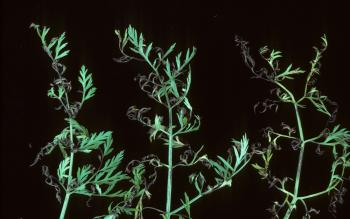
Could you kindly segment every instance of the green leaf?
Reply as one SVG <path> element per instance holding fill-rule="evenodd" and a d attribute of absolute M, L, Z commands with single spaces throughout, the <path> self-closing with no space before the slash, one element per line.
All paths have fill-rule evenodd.
<path fill-rule="evenodd" d="M 78 79 L 83 88 L 82 95 L 82 99 L 81 103 L 83 104 L 85 101 L 89 99 L 95 95 L 96 89 L 93 85 L 92 73 L 88 74 L 87 75 L 88 69 L 83 65 L 80 70 L 80 75 Z"/>
<path fill-rule="evenodd" d="M 184 103 L 187 108 L 192 112 L 192 110 L 193 110 L 191 105 L 187 97 L 184 98 Z"/>
<path fill-rule="evenodd" d="M 116 155 L 109 159 L 105 161 L 103 167 L 99 170 L 98 170 L 94 180 L 95 183 L 108 183 L 112 182 L 113 177 L 119 177 L 119 176 L 118 172 L 117 175 L 113 176 L 111 176 L 116 169 L 117 169 L 121 162 L 123 158 L 124 152 L 122 151 Z M 123 175 L 124 174 L 120 175 L 123 176 Z"/>
<path fill-rule="evenodd" d="M 269 164 L 272 158 L 273 154 L 271 148 L 268 148 L 266 152 L 266 156 L 264 153 L 263 155 L 263 159 L 265 163 L 266 166 L 269 166 Z"/>
<path fill-rule="evenodd" d="M 93 171 L 92 170 L 92 169 L 91 165 L 85 165 L 81 168 L 82 167 L 78 167 L 77 174 L 77 180 L 78 184 L 82 184 L 85 183 L 85 182 Z"/>
<path fill-rule="evenodd" d="M 147 57 L 149 57 L 150 53 L 150 52 L 152 49 L 152 43 L 150 43 L 147 47 L 145 55 Z"/>
<path fill-rule="evenodd" d="M 270 54 L 270 56 L 268 60 L 269 65 L 274 69 L 276 68 L 276 61 L 280 58 L 282 57 L 282 52 L 278 51 L 272 50 Z"/>
<path fill-rule="evenodd" d="M 158 132 L 160 131 L 164 131 L 165 130 L 165 126 L 163 126 L 161 122 L 162 122 L 162 117 L 158 116 L 157 114 L 154 119 L 154 124 L 152 126 L 152 133 L 151 131 L 150 136 L 149 138 L 151 142 L 155 140 Z"/>
<path fill-rule="evenodd" d="M 56 44 L 58 39 L 56 38 L 52 38 L 48 46 L 47 47 L 48 50 L 50 51 L 51 48 Z"/>
<path fill-rule="evenodd" d="M 218 155 L 217 158 L 222 162 L 224 167 L 225 167 L 225 171 L 228 170 L 232 171 L 233 173 L 235 171 L 229 162 L 225 160 L 225 159 Z"/>
<path fill-rule="evenodd" d="M 58 97 L 55 92 L 54 87 L 51 87 L 48 91 L 47 93 L 48 97 L 55 99 Z"/>
<path fill-rule="evenodd" d="M 264 162 L 263 166 L 260 165 L 256 163 L 251 165 L 253 166 L 252 167 L 258 171 L 258 173 L 261 177 L 261 179 L 266 179 L 268 177 L 268 173 L 271 159 L 273 155 L 271 148 L 269 148 L 261 155 L 262 157 Z"/>
<path fill-rule="evenodd" d="M 139 52 L 142 54 L 144 54 L 143 50 L 144 42 L 143 36 L 141 32 L 139 36 L 138 49 L 139 47 Z"/>
<path fill-rule="evenodd" d="M 300 69 L 301 68 L 292 69 L 292 64 L 290 64 L 284 72 L 277 75 L 275 79 L 278 80 L 290 79 L 294 79 L 293 75 L 305 73 L 305 71 Z"/>
<path fill-rule="evenodd" d="M 182 108 L 179 113 L 175 113 L 177 114 L 177 118 L 180 125 L 180 128 L 181 130 L 188 129 L 186 128 L 192 124 L 187 123 L 189 122 L 187 118 L 184 114 L 184 110 Z"/>
<path fill-rule="evenodd" d="M 213 166 L 215 171 L 219 176 L 224 177 L 225 177 L 225 176 L 227 172 L 227 170 L 217 162 L 212 160 L 208 159 L 209 163 Z"/>
<path fill-rule="evenodd" d="M 323 52 L 327 49 L 328 44 L 327 40 L 326 35 L 324 35 L 321 37 L 322 43 L 322 48 L 314 47 L 313 47 L 315 51 L 315 55 L 314 59 L 310 61 L 311 67 L 307 77 L 305 88 L 305 94 L 307 89 L 310 80 L 312 79 L 315 74 L 318 75 L 320 74 L 320 68 L 321 64 L 320 61 L 322 57 Z"/>
<path fill-rule="evenodd" d="M 173 43 L 168 49 L 162 57 L 162 59 L 164 59 L 172 53 L 176 45 L 176 43 Z"/>
<path fill-rule="evenodd" d="M 76 136 L 76 137 L 80 142 L 83 139 L 88 137 L 89 135 L 89 133 L 86 127 L 85 127 L 79 123 L 74 119 L 70 118 L 71 119 L 66 119 L 67 123 L 72 125 L 73 131 L 75 132 Z M 69 129 L 69 127 L 66 128 Z"/>
<path fill-rule="evenodd" d="M 101 187 L 97 184 L 96 183 L 95 187 L 98 192 L 99 195 L 102 195 L 102 191 Z"/>
<path fill-rule="evenodd" d="M 182 64 L 181 63 L 181 57 L 182 53 L 181 52 L 177 54 L 179 55 L 176 55 L 175 59 L 176 57 L 176 67 L 179 72 L 179 68 L 180 69 Z"/>
<path fill-rule="evenodd" d="M 169 78 L 170 79 L 174 78 L 173 77 L 171 73 L 170 63 L 168 59 L 164 62 L 167 63 L 165 65 L 165 69 L 164 70 L 167 75 Z"/>
<path fill-rule="evenodd" d="M 97 171 L 96 172 L 90 182 L 95 186 L 98 191 L 99 196 L 100 195 L 107 195 L 110 197 L 121 197 L 126 193 L 120 190 L 114 191 L 116 187 L 117 183 L 118 183 L 124 180 L 128 180 L 129 178 L 128 176 L 121 171 L 117 171 L 118 168 L 123 158 L 123 151 L 122 151 L 118 153 L 118 154 L 107 160 L 106 160 L 102 166 L 102 168 Z M 105 185 L 106 187 L 101 187 Z"/>
<path fill-rule="evenodd" d="M 180 141 L 179 136 L 175 136 L 175 139 L 173 139 L 173 143 L 172 147 L 175 148 L 180 148 L 185 146 L 185 144 L 184 143 Z"/>
<path fill-rule="evenodd" d="M 132 44 L 136 47 L 140 46 L 139 45 L 138 35 L 136 30 L 130 25 L 129 26 L 127 30 L 128 35 Z M 140 51 L 136 51 L 137 54 Z"/>
<path fill-rule="evenodd" d="M 266 60 L 273 70 L 277 70 L 277 60 L 282 57 L 282 53 L 281 52 L 276 50 L 272 50 L 269 55 L 269 57 L 266 57 L 266 53 L 268 53 L 270 51 L 268 47 L 266 46 L 265 46 L 261 48 L 260 47 L 259 52 L 265 60 Z"/>
<path fill-rule="evenodd" d="M 51 28 L 43 27 L 43 30 L 41 36 L 42 42 L 46 44 L 46 36 L 50 29 Z"/>
<path fill-rule="evenodd" d="M 176 69 L 180 72 L 181 72 L 183 68 L 189 64 L 189 63 L 194 57 L 196 53 L 196 48 L 194 47 L 193 46 L 191 50 L 189 49 L 187 49 L 186 56 L 184 63 L 182 64 L 180 68 Z"/>
<path fill-rule="evenodd" d="M 63 42 L 65 38 L 65 32 L 61 34 L 57 41 L 57 42 L 55 50 L 55 55 L 54 59 L 57 60 L 58 60 L 68 55 L 70 51 L 68 50 L 64 50 L 66 51 L 61 52 L 67 45 L 69 43 L 65 43 Z"/>
<path fill-rule="evenodd" d="M 112 131 L 103 131 L 99 133 L 98 134 L 94 133 L 89 137 L 83 138 L 80 144 L 79 150 L 86 153 L 90 153 L 91 151 L 96 149 L 101 145 L 107 141 L 107 139 L 111 138 Z"/>
<path fill-rule="evenodd" d="M 113 148 L 111 146 L 113 142 L 113 139 L 111 134 L 106 140 L 103 145 L 103 156 L 106 156 L 110 154 L 113 150 Z"/>
<path fill-rule="evenodd" d="M 248 154 L 249 144 L 249 140 L 246 134 L 245 134 L 241 137 L 243 138 L 239 141 L 232 139 L 232 143 L 234 143 L 234 145 L 238 145 L 240 150 L 239 149 L 239 153 L 237 150 L 233 145 L 233 147 L 236 159 L 236 164 L 237 162 L 240 163 Z"/>
<path fill-rule="evenodd" d="M 200 172 L 198 173 L 194 173 L 189 176 L 189 181 L 190 183 L 195 185 L 195 187 L 199 194 L 201 194 L 204 186 L 205 180 L 205 179 L 202 173 Z"/>
<path fill-rule="evenodd" d="M 327 100 L 327 96 L 320 95 L 319 91 L 315 88 L 317 87 L 312 87 L 308 93 L 308 95 L 306 98 L 315 106 L 318 111 L 325 114 L 330 117 L 331 117 L 331 115 L 328 110 L 324 102 L 325 101 Z"/>
<path fill-rule="evenodd" d="M 259 165 L 260 164 L 255 163 L 251 165 L 253 166 L 252 167 L 259 171 L 265 169 Z"/>
<path fill-rule="evenodd" d="M 66 158 L 60 162 L 57 172 L 58 178 L 61 183 L 64 183 L 66 178 L 67 180 L 69 176 L 68 173 L 70 162 L 70 157 L 68 157 Z"/>
<path fill-rule="evenodd" d="M 56 91 L 54 87 L 52 87 L 49 89 L 47 94 L 48 96 L 49 97 L 53 99 L 57 99 L 61 100 L 66 91 L 65 90 L 63 86 L 59 86 L 58 89 L 58 93 L 57 95 Z"/>
<path fill-rule="evenodd" d="M 133 177 L 130 180 L 130 182 L 138 188 L 140 187 L 143 181 L 143 176 L 145 172 L 145 168 L 143 164 L 140 164 L 138 165 L 132 169 L 132 173 Z"/>
<path fill-rule="evenodd" d="M 63 96 L 65 92 L 65 89 L 64 88 L 60 86 L 58 90 L 58 98 L 61 99 L 62 99 Z"/>
<path fill-rule="evenodd" d="M 189 197 L 185 191 L 184 195 L 185 199 L 184 201 L 181 199 L 182 204 L 185 206 L 185 210 L 189 218 L 191 218 L 191 213 L 190 208 L 191 206 Z"/>
<path fill-rule="evenodd" d="M 325 144 L 341 145 L 344 147 L 349 147 L 350 137 L 350 131 L 344 128 L 340 128 L 340 124 L 336 125 L 330 133 L 329 132 L 326 138 L 322 143 Z"/>

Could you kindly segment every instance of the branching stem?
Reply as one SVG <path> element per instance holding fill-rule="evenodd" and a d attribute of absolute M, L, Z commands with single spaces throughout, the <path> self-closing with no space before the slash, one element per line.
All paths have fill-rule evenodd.
<path fill-rule="evenodd" d="M 299 199 L 298 195 L 299 191 L 300 180 L 304 154 L 305 146 L 304 134 L 300 116 L 298 107 L 297 102 L 296 104 L 293 97 L 293 102 L 298 128 L 299 135 L 301 143 L 299 154 L 298 163 L 295 181 L 294 186 L 294 193 L 293 198 L 284 217 L 284 219 L 288 219 L 292 213 L 293 209 L 297 208 L 295 207 L 296 204 Z"/>
<path fill-rule="evenodd" d="M 70 198 L 71 193 L 69 189 L 70 184 L 71 186 L 72 178 L 73 169 L 74 159 L 73 140 L 73 130 L 71 118 L 69 119 L 70 129 L 70 144 L 71 142 L 70 148 L 71 152 L 70 154 L 69 165 L 69 169 L 68 176 L 67 187 L 64 202 L 62 206 L 60 215 L 60 219 L 64 219 L 66 214 L 67 208 Z"/>

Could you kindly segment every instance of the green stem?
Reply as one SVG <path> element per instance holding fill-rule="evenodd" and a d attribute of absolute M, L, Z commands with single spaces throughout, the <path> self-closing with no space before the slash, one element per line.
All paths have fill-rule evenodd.
<path fill-rule="evenodd" d="M 328 193 L 333 190 L 338 186 L 338 184 L 342 182 L 341 180 L 337 180 L 334 184 L 333 178 L 335 174 L 336 169 L 334 169 L 332 168 L 330 180 L 328 187 L 324 190 L 320 192 L 314 193 L 312 194 L 299 197 L 301 201 L 302 200 L 303 200 L 311 198 L 322 195 Z M 345 175 L 344 174 L 345 168 L 343 167 L 341 172 L 341 176 Z"/>
<path fill-rule="evenodd" d="M 300 117 L 298 108 L 297 103 L 293 102 L 294 105 L 297 122 L 299 133 L 300 138 L 301 142 L 301 145 L 299 153 L 298 163 L 296 175 L 295 180 L 294 189 L 293 198 L 286 213 L 284 217 L 284 219 L 288 219 L 292 213 L 292 212 L 296 207 L 295 205 L 299 198 L 298 197 L 300 182 L 301 173 L 303 161 L 305 145 L 304 134 Z"/>
<path fill-rule="evenodd" d="M 181 211 L 186 208 L 187 205 L 191 205 L 192 204 L 204 196 L 212 192 L 217 189 L 210 189 L 212 190 L 208 190 L 202 193 L 200 193 L 196 196 L 190 200 L 189 201 L 188 203 L 182 205 L 176 209 L 170 212 L 169 215 L 173 215 Z"/>
<path fill-rule="evenodd" d="M 70 193 L 66 193 L 66 194 L 63 205 L 61 211 L 59 219 L 60 217 L 60 219 L 64 219 L 65 217 L 65 215 L 69 201 L 70 197 Z"/>
<path fill-rule="evenodd" d="M 295 112 L 298 128 L 299 135 L 301 143 L 299 154 L 297 170 L 295 180 L 293 198 L 283 218 L 288 219 L 292 213 L 292 212 L 296 207 L 296 203 L 299 199 L 298 194 L 299 193 L 300 179 L 303 161 L 304 154 L 305 144 L 304 134 L 301 120 L 298 107 L 298 102 L 300 101 L 295 101 L 294 95 L 284 86 L 280 83 L 278 82 L 274 82 L 281 88 L 289 95 L 294 106 Z"/>
<path fill-rule="evenodd" d="M 328 193 L 334 189 L 338 186 L 339 182 L 336 183 L 336 184 L 320 192 L 314 193 L 313 194 L 299 197 L 301 199 L 299 200 L 303 200 L 311 198 L 322 195 Z"/>
<path fill-rule="evenodd" d="M 172 190 L 172 177 L 173 163 L 172 159 L 173 151 L 172 152 L 173 136 L 172 111 L 172 107 L 169 107 L 168 109 L 169 123 L 169 129 L 168 134 L 169 132 L 168 139 L 168 164 L 167 168 L 168 168 L 167 182 L 167 186 L 166 205 L 166 218 L 169 219 L 170 219 L 171 214 L 172 215 L 170 211 L 171 211 Z"/>
<path fill-rule="evenodd" d="M 61 209 L 60 217 L 58 218 L 63 219 L 64 219 L 67 209 L 70 198 L 71 193 L 72 194 L 69 190 L 69 186 L 71 185 L 73 168 L 74 158 L 74 151 L 71 144 L 70 148 L 71 151 L 70 156 L 70 160 L 68 176 L 67 186 L 64 202 Z M 70 141 L 73 145 L 73 130 L 71 118 L 69 119 L 70 129 Z"/>
<path fill-rule="evenodd" d="M 212 188 L 200 193 L 189 201 L 189 202 L 182 205 L 169 213 L 169 215 L 174 215 L 186 208 L 187 205 L 191 205 L 192 204 L 201 198 L 209 194 L 226 186 L 232 187 L 231 186 L 232 178 L 242 170 L 249 162 L 251 158 L 249 158 L 240 168 L 236 170 L 234 174 L 232 175 L 231 176 L 229 181 L 224 181 L 221 185 L 217 185 Z"/>
<path fill-rule="evenodd" d="M 292 213 L 293 209 L 294 209 L 294 205 L 292 204 L 290 204 L 288 209 L 284 217 L 284 219 L 288 219 Z"/>

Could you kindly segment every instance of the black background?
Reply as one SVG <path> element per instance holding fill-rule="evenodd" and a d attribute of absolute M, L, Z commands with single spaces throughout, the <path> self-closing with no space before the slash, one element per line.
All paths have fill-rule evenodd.
<path fill-rule="evenodd" d="M 74 88 L 78 86 L 76 80 L 80 66 L 84 63 L 93 74 L 97 95 L 85 105 L 77 119 L 92 131 L 113 130 L 115 145 L 126 152 L 124 163 L 154 152 L 165 160 L 166 149 L 159 142 L 149 144 L 147 130 L 135 122 L 129 121 L 125 115 L 127 108 L 132 105 L 153 107 L 156 111 L 160 109 L 142 93 L 133 79 L 139 73 L 145 72 L 147 68 L 141 63 L 117 64 L 111 59 L 119 56 L 114 28 L 123 29 L 130 24 L 145 35 L 146 39 L 164 48 L 177 41 L 178 51 L 194 45 L 199 50 L 192 64 L 193 81 L 189 98 L 195 111 L 203 119 L 200 131 L 185 138 L 195 149 L 204 144 L 208 156 L 225 155 L 232 137 L 238 138 L 246 131 L 253 142 L 262 141 L 260 129 L 266 126 L 278 127 L 282 120 L 295 127 L 294 115 L 288 106 L 280 108 L 281 113 L 253 114 L 253 104 L 268 97 L 270 86 L 262 81 L 250 79 L 250 73 L 242 61 L 239 49 L 234 46 L 234 35 L 239 34 L 249 41 L 253 52 L 265 44 L 284 52 L 284 64 L 292 63 L 307 69 L 313 54 L 312 45 L 318 45 L 323 32 L 328 35 L 329 49 L 324 56 L 321 76 L 317 83 L 320 90 L 340 105 L 337 121 L 350 129 L 349 119 L 350 105 L 348 101 L 349 87 L 348 83 L 349 15 L 346 6 L 334 1 L 301 2 L 293 1 L 152 1 L 114 1 L 10 1 L 2 2 L 1 17 L 1 218 L 57 218 L 60 208 L 54 197 L 53 189 L 44 184 L 39 167 L 29 167 L 40 147 L 52 139 L 64 126 L 64 114 L 53 109 L 54 103 L 46 97 L 46 92 L 54 76 L 49 60 L 40 47 L 40 43 L 34 31 L 28 28 L 31 22 L 52 27 L 52 37 L 66 30 L 71 52 L 64 62 L 68 68 L 67 75 L 73 82 Z M 262 181 L 252 168 L 248 167 L 234 179 L 232 186 L 212 194 L 192 206 L 193 218 L 270 218 L 266 210 L 274 200 L 281 200 L 279 194 Z M 302 178 L 302 191 L 311 192 L 325 185 L 329 171 L 328 156 L 317 157 L 311 145 Z M 106 211 L 106 204 L 97 200 L 92 200 L 92 207 L 86 207 L 83 199 L 76 197 L 71 200 L 67 218 L 87 218 Z M 288 175 L 294 178 L 297 155 L 288 145 L 274 157 L 273 164 L 277 175 Z M 326 118 L 318 113 L 306 111 L 302 116 L 308 135 L 322 130 Z M 165 174 L 160 171 L 158 182 L 151 190 L 154 205 L 164 208 Z M 175 172 L 175 207 L 186 186 L 186 171 Z M 328 197 L 319 197 L 310 202 L 310 206 L 321 210 L 321 214 L 313 218 L 332 218 L 327 209 Z M 339 207 L 338 218 L 349 218 L 349 194 L 346 194 L 345 204 Z M 52 166 L 59 161 L 53 156 L 42 161 Z M 289 85 L 298 90 L 302 86 L 295 81 Z M 146 218 L 159 218 L 154 215 L 146 213 Z"/>

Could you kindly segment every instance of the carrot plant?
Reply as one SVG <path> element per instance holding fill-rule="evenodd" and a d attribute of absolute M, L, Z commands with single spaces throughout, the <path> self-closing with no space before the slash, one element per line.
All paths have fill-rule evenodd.
<path fill-rule="evenodd" d="M 319 213 L 313 208 L 309 207 L 307 203 L 310 199 L 314 199 L 323 195 L 331 195 L 330 208 L 331 213 L 335 213 L 337 203 L 342 203 L 344 194 L 346 190 L 343 186 L 346 175 L 346 171 L 350 166 L 350 153 L 349 149 L 350 133 L 347 129 L 338 124 L 331 127 L 335 119 L 335 114 L 337 111 L 337 104 L 321 93 L 315 85 L 316 78 L 320 73 L 320 61 L 328 45 L 325 34 L 321 39 L 323 44 L 319 47 L 314 47 L 315 52 L 315 56 L 310 63 L 311 67 L 308 71 L 298 68 L 293 67 L 292 64 L 283 69 L 278 63 L 282 57 L 282 52 L 275 50 L 271 50 L 266 46 L 261 48 L 259 52 L 267 67 L 257 68 L 246 41 L 236 37 L 236 44 L 240 47 L 242 55 L 246 65 L 253 72 L 253 78 L 261 79 L 274 85 L 272 92 L 276 99 L 267 99 L 260 104 L 255 106 L 255 110 L 263 112 L 269 109 L 273 109 L 277 111 L 279 104 L 289 104 L 292 108 L 294 112 L 296 129 L 282 122 L 282 130 L 278 131 L 270 127 L 264 129 L 264 135 L 268 141 L 268 147 L 260 152 L 263 162 L 252 164 L 263 179 L 267 180 L 269 184 L 283 194 L 284 198 L 282 201 L 275 201 L 273 205 L 269 210 L 274 216 L 274 218 L 280 218 L 289 219 L 298 206 L 302 206 L 305 210 L 304 218 L 310 218 L 312 213 Z M 325 183 L 323 190 L 308 194 L 303 194 L 300 190 L 303 185 L 302 176 L 302 172 L 307 154 L 305 153 L 307 148 L 312 148 L 315 147 L 318 154 L 329 152 L 332 158 L 332 163 L 330 167 L 329 181 Z M 295 178 L 289 177 L 279 178 L 271 174 L 270 165 L 275 149 L 281 149 L 281 145 L 286 141 L 289 141 L 293 149 L 298 151 L 297 165 L 296 169 Z M 306 136 L 302 119 L 301 110 L 311 106 L 318 112 L 328 117 L 325 128 L 319 130 L 319 133 L 314 136 Z M 302 95 L 296 95 L 296 91 L 287 87 L 288 80 L 292 80 L 299 76 L 304 76 Z M 320 127 L 317 124 L 315 128 Z"/>
<path fill-rule="evenodd" d="M 142 165 L 135 166 L 132 170 L 132 176 L 129 176 L 119 168 L 122 161 L 124 152 L 120 151 L 115 153 L 112 145 L 113 140 L 111 131 L 103 131 L 96 133 L 90 133 L 87 128 L 80 124 L 77 120 L 78 114 L 84 104 L 95 95 L 96 89 L 93 84 L 92 74 L 88 73 L 88 69 L 83 65 L 80 69 L 78 80 L 81 85 L 81 98 L 76 101 L 72 101 L 70 94 L 72 87 L 71 83 L 66 77 L 66 66 L 61 62 L 70 52 L 67 48 L 68 43 L 65 40 L 65 32 L 48 41 L 47 38 L 50 28 L 33 24 L 29 26 L 37 31 L 43 49 L 50 59 L 52 67 L 56 75 L 47 93 L 48 97 L 59 103 L 56 109 L 65 111 L 67 126 L 60 133 L 55 136 L 53 140 L 41 149 L 32 165 L 38 163 L 40 159 L 58 150 L 62 159 L 58 165 L 56 173 L 52 174 L 47 165 L 42 165 L 42 172 L 45 177 L 45 182 L 56 190 L 56 197 L 61 206 L 60 219 L 64 219 L 69 205 L 70 199 L 72 195 L 80 195 L 89 197 L 89 199 L 94 197 L 111 198 L 120 198 L 121 201 L 116 205 L 114 215 L 118 215 L 122 213 L 132 215 L 134 211 L 130 204 L 133 198 L 137 197 L 139 190 L 144 169 Z M 76 161 L 78 156 L 82 154 L 87 154 L 91 155 L 89 162 L 83 165 Z M 128 181 L 132 184 L 129 190 L 118 189 L 117 186 L 123 181 Z M 115 218 L 106 216 L 105 218 Z M 97 163 L 96 167 L 93 165 Z"/>
<path fill-rule="evenodd" d="M 155 171 L 149 176 L 144 184 L 144 194 L 140 198 L 135 208 L 139 210 L 134 218 L 142 218 L 142 211 L 147 209 L 155 211 L 165 219 L 175 218 L 191 218 L 190 207 L 201 198 L 217 190 L 231 185 L 233 177 L 241 171 L 248 163 L 253 152 L 249 152 L 249 141 L 245 133 L 240 141 L 232 139 L 231 152 L 225 158 L 217 155 L 217 160 L 210 160 L 207 155 L 202 153 L 204 146 L 194 151 L 190 145 L 183 142 L 184 135 L 194 132 L 199 130 L 201 121 L 199 116 L 195 114 L 188 97 L 191 84 L 191 69 L 190 64 L 196 53 L 196 48 L 190 48 L 184 53 L 180 52 L 175 55 L 174 51 L 176 44 L 172 44 L 168 49 L 164 50 L 146 41 L 142 33 L 138 33 L 133 27 L 129 26 L 125 31 L 115 31 L 119 41 L 119 48 L 122 56 L 114 61 L 123 63 L 133 60 L 144 62 L 148 69 L 147 73 L 138 75 L 135 79 L 144 93 L 164 108 L 164 114 L 151 116 L 147 115 L 152 108 L 131 106 L 127 112 L 128 117 L 139 122 L 149 130 L 149 140 L 163 143 L 160 149 L 167 149 L 166 161 L 155 155 L 149 155 L 140 160 L 135 160 L 131 164 L 140 163 L 149 166 Z M 186 191 L 180 202 L 174 202 L 173 198 L 174 178 L 175 169 L 179 167 L 187 168 L 202 164 L 215 171 L 213 175 L 216 183 L 211 186 L 203 171 L 195 171 L 189 175 L 189 183 L 193 185 L 196 195 L 190 196 Z M 154 183 L 159 168 L 165 168 L 167 172 L 165 202 L 164 210 L 149 206 L 144 206 L 142 199 L 151 195 L 150 186 Z M 183 150 L 181 157 L 174 157 L 174 151 Z"/>

